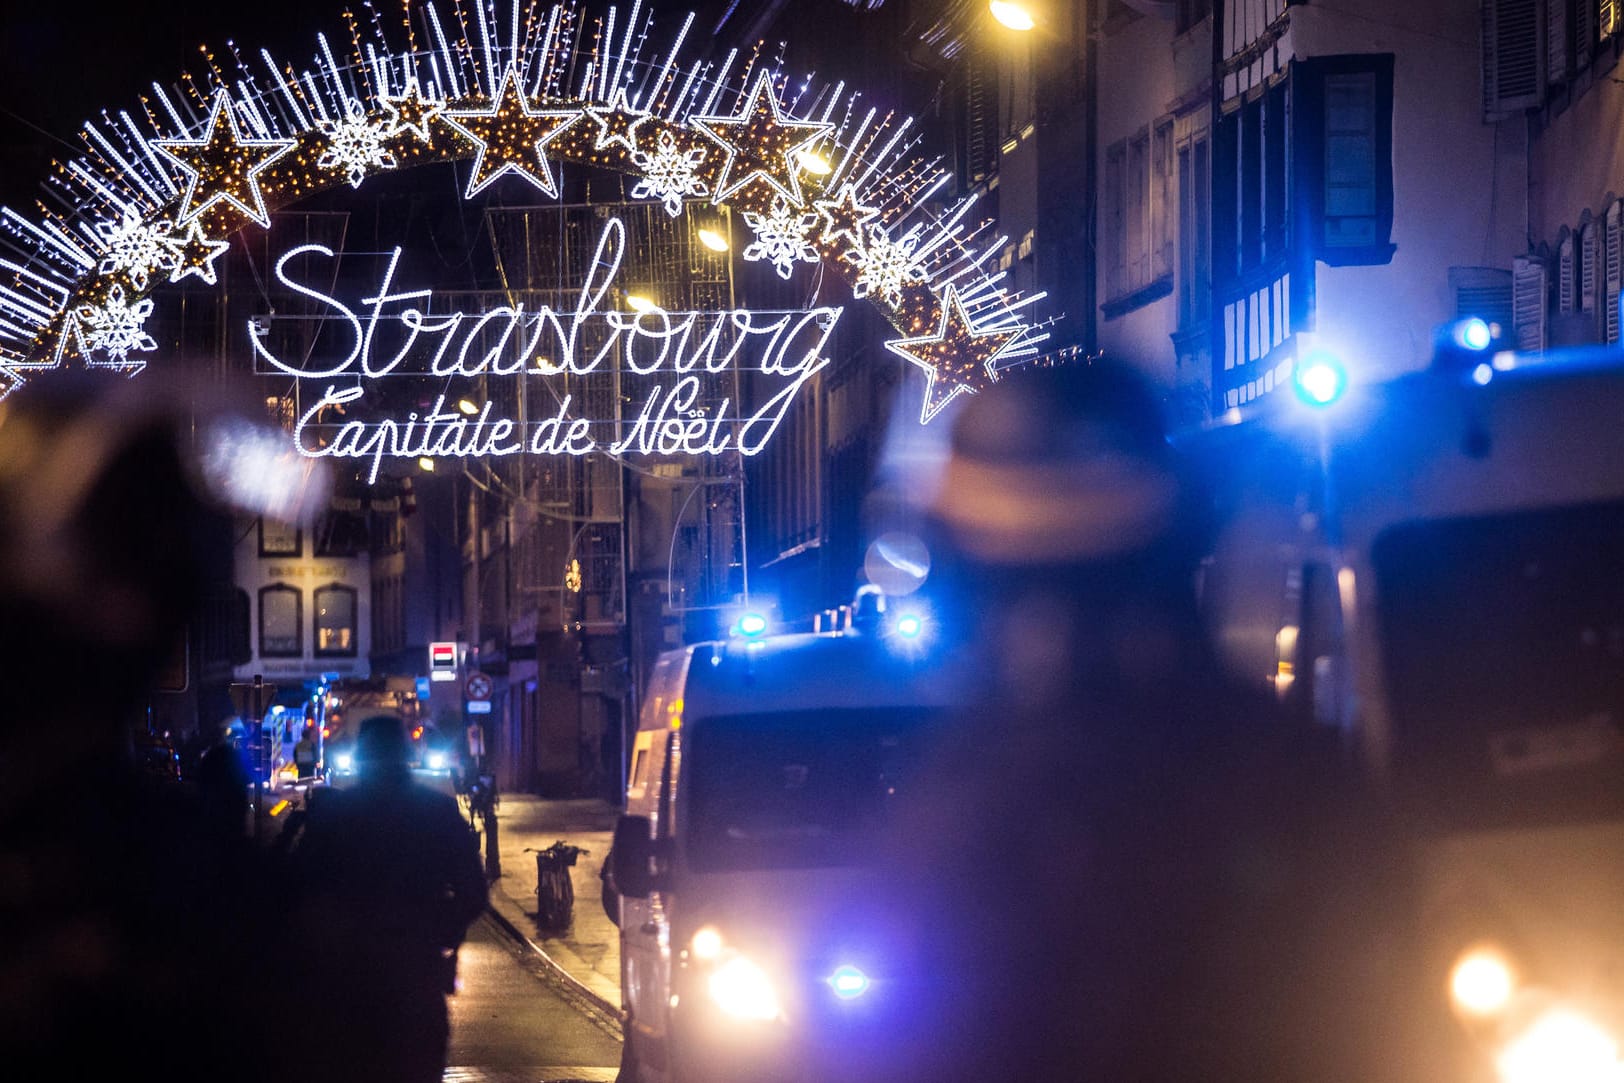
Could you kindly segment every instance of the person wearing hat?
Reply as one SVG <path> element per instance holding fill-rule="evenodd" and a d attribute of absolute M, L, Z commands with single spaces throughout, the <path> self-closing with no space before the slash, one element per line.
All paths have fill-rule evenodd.
<path fill-rule="evenodd" d="M 401 719 L 383 714 L 360 722 L 355 749 L 357 781 L 349 788 L 324 792 L 311 804 L 292 858 L 297 893 L 296 939 L 309 949 L 312 1002 L 322 1007 L 305 1019 L 297 1070 L 304 1080 L 386 1079 L 403 1082 L 439 1080 L 444 1069 L 449 1032 L 445 995 L 455 990 L 455 952 L 488 899 L 475 838 L 462 819 L 454 799 L 414 782 L 409 764 L 410 742 Z"/>
<path fill-rule="evenodd" d="M 917 965 L 943 977 L 916 1015 L 918 1057 L 907 1079 L 943 1083 L 1000 1078 L 1071 1083 L 1079 1079 L 1380 1081 L 1419 1078 L 1407 998 L 1428 992 L 1412 979 L 1412 889 L 1402 848 L 1380 809 L 1315 736 L 1290 730 L 1266 699 L 1240 689 L 1224 670 L 1201 621 L 1195 576 L 1211 532 L 1205 494 L 1166 436 L 1158 394 L 1133 369 L 1103 362 L 1009 375 L 960 409 L 941 482 L 928 508 L 938 592 L 952 595 L 970 631 L 961 645 L 979 676 L 978 687 L 896 823 L 897 906 L 917 919 Z"/>

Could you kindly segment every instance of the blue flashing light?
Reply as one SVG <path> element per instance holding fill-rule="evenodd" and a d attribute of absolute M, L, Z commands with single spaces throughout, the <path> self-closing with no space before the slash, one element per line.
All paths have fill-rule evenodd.
<path fill-rule="evenodd" d="M 850 1000 L 863 994 L 870 986 L 870 980 L 861 970 L 848 964 L 838 967 L 828 979 L 828 983 L 836 996 L 844 1000 Z"/>
<path fill-rule="evenodd" d="M 1329 406 L 1340 398 L 1347 386 L 1347 374 L 1339 361 L 1327 354 L 1316 353 L 1299 361 L 1293 373 L 1294 389 L 1299 399 L 1310 406 L 1319 407 Z"/>
<path fill-rule="evenodd" d="M 748 637 L 754 637 L 759 636 L 767 630 L 768 624 L 766 617 L 759 613 L 749 612 L 740 616 L 735 626 L 739 634 Z"/>
<path fill-rule="evenodd" d="M 904 638 L 912 639 L 917 637 L 922 633 L 924 626 L 923 618 L 916 614 L 906 614 L 898 618 L 895 627 L 896 633 Z"/>
<path fill-rule="evenodd" d="M 1489 323 L 1478 317 L 1472 317 L 1459 322 L 1454 326 L 1453 335 L 1455 342 L 1463 348 L 1475 352 L 1480 352 L 1487 349 L 1493 341 L 1493 329 Z"/>
<path fill-rule="evenodd" d="M 1479 386 L 1487 385 L 1492 379 L 1494 375 L 1494 369 L 1489 363 L 1480 363 L 1473 370 L 1471 376 L 1472 380 Z"/>

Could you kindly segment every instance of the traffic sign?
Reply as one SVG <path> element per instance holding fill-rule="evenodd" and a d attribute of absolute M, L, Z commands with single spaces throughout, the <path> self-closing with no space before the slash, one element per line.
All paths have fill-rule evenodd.
<path fill-rule="evenodd" d="M 455 679 L 457 666 L 457 644 L 453 642 L 431 642 L 429 649 L 429 668 L 431 681 L 450 681 Z"/>
<path fill-rule="evenodd" d="M 467 713 L 472 714 L 488 714 L 492 713 L 492 703 L 488 700 L 468 700 L 466 704 Z"/>
<path fill-rule="evenodd" d="M 476 671 L 468 676 L 465 683 L 465 692 L 468 699 L 474 701 L 490 701 L 493 691 L 493 682 L 489 676 L 481 672 Z"/>

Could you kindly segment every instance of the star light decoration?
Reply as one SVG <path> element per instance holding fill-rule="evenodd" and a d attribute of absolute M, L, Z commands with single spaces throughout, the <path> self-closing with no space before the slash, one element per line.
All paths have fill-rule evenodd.
<path fill-rule="evenodd" d="M 416 75 L 408 75 L 403 93 L 398 96 L 380 95 L 380 103 L 388 116 L 387 137 L 392 138 L 409 134 L 431 148 L 433 144 L 432 122 L 443 113 L 445 103 L 443 99 L 425 98 Z"/>
<path fill-rule="evenodd" d="M 673 217 L 693 198 L 739 210 L 756 233 L 742 258 L 769 261 L 781 276 L 819 258 L 849 281 L 855 296 L 877 303 L 901 334 L 888 348 L 926 372 L 925 421 L 959 395 L 984 387 L 1049 336 L 1023 322 L 1017 310 L 1035 300 L 1005 294 L 993 262 L 1005 241 L 978 237 L 990 225 L 965 219 L 978 197 L 972 192 L 937 209 L 932 199 L 951 179 L 933 163 L 912 156 L 911 119 L 860 106 L 860 91 L 792 79 L 756 54 L 742 68 L 681 57 L 692 15 L 660 56 L 652 19 L 632 15 L 619 35 L 612 7 L 595 34 L 580 0 L 495 0 L 441 14 L 447 0 L 402 0 L 406 45 L 391 44 L 383 19 L 350 29 L 354 52 L 340 59 L 321 35 L 313 66 L 299 70 L 260 51 L 265 70 L 251 73 L 240 55 L 236 81 L 211 62 L 207 97 L 188 76 L 178 105 L 158 83 L 144 105 L 145 126 L 125 111 L 106 112 L 82 128 L 86 152 L 57 170 L 55 199 L 41 203 L 37 220 L 0 207 L 0 314 L 0 398 L 36 373 L 75 362 L 133 372 L 143 365 L 131 355 L 157 347 L 144 329 L 158 285 L 193 277 L 217 284 L 216 262 L 249 222 L 269 229 L 272 212 L 342 183 L 357 187 L 381 170 L 472 159 L 464 195 L 473 197 L 510 173 L 555 199 L 561 186 L 550 165 L 563 161 L 632 175 L 631 198 L 656 200 Z M 813 171 L 804 152 L 817 147 L 828 168 Z M 432 40 L 414 37 L 414 27 L 432 29 Z"/>
<path fill-rule="evenodd" d="M 222 240 L 213 240 L 205 236 L 200 223 L 194 219 L 183 234 L 169 237 L 167 241 L 173 259 L 169 281 L 173 283 L 191 275 L 201 278 L 209 285 L 218 284 L 213 261 L 230 249 L 230 242 Z"/>
<path fill-rule="evenodd" d="M 500 89 L 488 109 L 448 111 L 440 114 L 451 126 L 477 146 L 478 153 L 464 198 L 470 198 L 499 177 L 510 172 L 519 175 L 550 196 L 557 197 L 558 189 L 543 148 L 583 115 L 579 110 L 533 110 L 526 97 L 515 65 L 509 63 L 503 74 Z"/>
<path fill-rule="evenodd" d="M 627 104 L 625 88 L 617 87 L 612 93 L 607 107 L 587 106 L 583 112 L 599 129 L 593 145 L 595 150 L 604 150 L 619 145 L 630 155 L 638 154 L 637 129 L 653 117 L 650 112 L 630 108 Z"/>
<path fill-rule="evenodd" d="M 790 277 L 797 261 L 815 263 L 821 258 L 811 239 L 811 232 L 817 224 L 816 214 L 800 212 L 781 197 L 774 200 L 771 212 L 763 216 L 747 210 L 742 215 L 756 238 L 741 254 L 746 261 L 769 260 L 780 277 L 786 279 Z"/>
<path fill-rule="evenodd" d="M 834 128 L 830 123 L 786 119 L 773 92 L 771 74 L 765 71 L 757 75 L 738 113 L 730 116 L 694 116 L 690 121 L 723 150 L 723 161 L 711 200 L 716 204 L 753 182 L 765 183 L 797 207 L 804 204 L 798 177 L 801 166 L 796 156 L 827 135 Z"/>
<path fill-rule="evenodd" d="M 936 332 L 926 335 L 887 341 L 886 348 L 925 371 L 927 382 L 921 420 L 926 423 L 961 393 L 973 393 L 989 385 L 996 377 L 992 363 L 1017 344 L 1025 331 L 1020 327 L 975 329 L 954 286 L 950 282 L 940 296 L 940 314 Z"/>
<path fill-rule="evenodd" d="M 226 90 L 216 92 L 207 124 L 200 140 L 154 140 L 149 144 L 177 164 L 188 179 L 176 220 L 184 225 L 218 203 L 227 204 L 264 228 L 270 225 L 259 177 L 271 164 L 298 146 L 296 139 L 244 139 Z"/>
<path fill-rule="evenodd" d="M 393 131 L 389 122 L 370 120 L 360 102 L 352 100 L 347 103 L 346 117 L 340 121 L 319 119 L 317 123 L 329 146 L 316 162 L 320 168 L 344 172 L 351 187 L 358 188 L 369 172 L 395 168 L 396 162 L 386 145 Z"/>
<path fill-rule="evenodd" d="M 863 205 L 858 198 L 855 184 L 844 184 L 833 200 L 814 200 L 813 207 L 824 223 L 820 238 L 823 243 L 832 245 L 844 238 L 852 246 L 860 248 L 865 244 L 863 228 L 879 216 L 879 208 Z"/>

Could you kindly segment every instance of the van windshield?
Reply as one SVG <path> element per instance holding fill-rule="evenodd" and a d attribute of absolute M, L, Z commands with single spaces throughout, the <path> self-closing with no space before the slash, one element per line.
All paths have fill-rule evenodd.
<path fill-rule="evenodd" d="M 937 708 L 888 708 L 797 711 L 705 718 L 686 729 L 685 784 L 689 786 L 688 858 L 697 871 L 819 867 L 862 863 L 872 852 L 896 798 L 910 785 L 945 712 Z"/>
<path fill-rule="evenodd" d="M 1624 503 L 1410 524 L 1387 530 L 1373 546 L 1385 670 L 1392 712 L 1394 776 L 1432 818 L 1454 826 L 1520 826 L 1624 817 Z"/>

